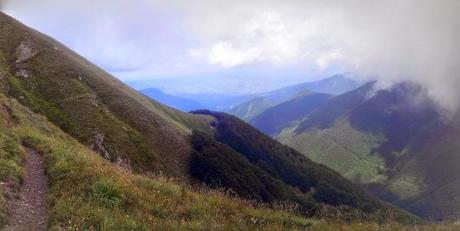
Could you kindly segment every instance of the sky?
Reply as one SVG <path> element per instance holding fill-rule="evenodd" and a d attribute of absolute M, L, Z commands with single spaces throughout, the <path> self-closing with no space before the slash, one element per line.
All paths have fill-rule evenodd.
<path fill-rule="evenodd" d="M 173 0 L 167 1 L 143 0 L 1 0 L 2 10 L 23 22 L 57 39 L 122 80 L 138 88 L 155 86 L 172 93 L 197 93 L 208 91 L 232 94 L 253 93 L 320 78 L 343 72 L 351 72 L 365 80 L 377 80 L 381 87 L 388 87 L 399 81 L 414 81 L 426 88 L 430 95 L 445 107 L 454 108 L 460 105 L 460 62 L 460 15 L 460 0 L 394 0 L 390 1 L 354 0 L 306 0 L 266 1 Z"/>

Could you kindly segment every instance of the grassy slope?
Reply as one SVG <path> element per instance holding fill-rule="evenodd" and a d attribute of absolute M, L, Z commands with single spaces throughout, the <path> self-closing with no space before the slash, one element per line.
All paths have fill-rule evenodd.
<path fill-rule="evenodd" d="M 409 184 L 409 186 L 416 187 L 420 193 L 405 196 L 397 202 L 413 211 L 421 213 L 426 213 L 435 218 L 449 218 L 458 219 L 460 216 L 460 196 L 460 172 L 458 165 L 460 158 L 459 152 L 460 148 L 460 117 L 457 113 L 452 120 L 445 124 L 430 131 L 430 135 L 425 143 L 420 145 L 417 149 L 417 152 L 409 152 L 406 157 L 408 160 L 400 169 L 401 174 L 388 186 L 391 190 L 399 192 L 401 188 L 395 188 Z"/>
<path fill-rule="evenodd" d="M 273 137 L 278 136 L 281 131 L 285 128 L 291 126 L 308 115 L 312 111 L 328 100 L 331 96 L 327 94 L 317 93 L 305 93 L 294 98 L 286 102 L 281 103 L 268 109 L 267 109 L 252 119 L 250 120 L 250 124 L 257 128 L 263 132 Z"/>
<path fill-rule="evenodd" d="M 347 178 L 354 182 L 363 184 L 383 182 L 387 178 L 384 173 L 385 169 L 385 162 L 383 158 L 378 155 L 378 153 L 374 153 L 373 149 L 377 148 L 381 143 L 382 138 L 371 134 L 366 134 L 353 129 L 349 123 L 345 120 L 339 120 L 336 125 L 330 128 L 321 130 L 317 129 L 312 130 L 307 133 L 296 135 L 287 131 L 278 138 L 281 142 L 293 147 L 298 151 L 306 155 L 314 161 L 328 166 L 337 171 Z"/>
<path fill-rule="evenodd" d="M 267 109 L 277 104 L 276 101 L 274 101 L 267 97 L 258 97 L 256 98 L 243 103 L 236 106 L 230 110 L 229 109 L 229 113 L 238 117 L 246 121 L 249 121 L 259 115 Z"/>
<path fill-rule="evenodd" d="M 20 143 L 25 143 L 36 148 L 44 155 L 50 187 L 49 201 L 51 206 L 51 214 L 50 229 L 55 230 L 63 229 L 130 230 L 177 230 L 234 228 L 243 230 L 252 229 L 276 230 L 285 229 L 301 229 L 310 225 L 309 221 L 286 212 L 255 208 L 248 203 L 239 200 L 226 198 L 222 193 L 209 191 L 196 193 L 163 177 L 149 178 L 134 174 L 112 164 L 88 149 L 47 121 L 44 117 L 38 116 L 18 103 L 0 95 L 0 139 L 3 144 L 0 148 L 0 158 L 1 180 L 10 182 L 13 189 L 17 189 L 23 173 L 20 164 L 23 153 Z M 6 223 L 5 198 L 2 196 L 0 211 L 1 224 Z"/>
<path fill-rule="evenodd" d="M 95 144 L 97 135 L 104 135 L 102 144 L 110 155 L 110 159 L 114 161 L 120 158 L 130 163 L 134 169 L 150 171 L 162 171 L 172 175 L 186 175 L 190 149 L 189 138 L 192 128 L 199 129 L 206 129 L 208 118 L 187 114 L 157 103 L 139 94 L 102 70 L 98 68 L 54 40 L 28 28 L 0 12 L 0 63 L 2 74 L 5 78 L 1 79 L 1 91 L 17 99 L 23 104 L 35 111 L 44 115 L 51 121 L 86 145 Z M 32 56 L 18 61 L 20 57 L 18 50 L 22 43 L 26 49 L 31 50 Z M 30 77 L 15 77 L 20 70 L 30 72 Z"/>

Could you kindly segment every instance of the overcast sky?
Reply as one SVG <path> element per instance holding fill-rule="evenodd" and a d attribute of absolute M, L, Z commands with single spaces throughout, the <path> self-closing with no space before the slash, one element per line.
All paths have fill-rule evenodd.
<path fill-rule="evenodd" d="M 350 71 L 367 78 L 377 78 L 382 87 L 403 80 L 416 81 L 429 89 L 430 94 L 447 106 L 457 105 L 460 98 L 459 81 L 460 35 L 460 0 L 396 0 L 392 1 L 352 0 L 247 1 L 241 0 L 226 1 L 210 0 L 181 1 L 131 0 L 4 0 L 3 10 L 27 24 L 54 37 L 121 79 L 133 83 L 149 83 L 153 79 L 176 79 L 161 87 L 171 91 L 203 91 L 208 89 L 233 93 L 242 92 L 261 91 L 289 84 L 327 76 L 339 72 Z M 198 84 L 181 84 L 191 80 Z"/>

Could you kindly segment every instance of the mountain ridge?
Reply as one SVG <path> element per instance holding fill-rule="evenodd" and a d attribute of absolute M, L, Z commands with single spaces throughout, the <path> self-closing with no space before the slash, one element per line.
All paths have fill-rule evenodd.
<path fill-rule="evenodd" d="M 290 127 L 295 124 L 295 122 L 302 119 L 311 112 L 331 98 L 332 96 L 327 94 L 321 93 L 303 93 L 303 94 L 292 99 L 269 108 L 254 118 L 249 121 L 249 123 L 263 132 L 273 137 L 277 137 L 281 132 L 285 128 Z"/>
<path fill-rule="evenodd" d="M 311 93 L 320 93 L 332 95 L 338 95 L 357 88 L 361 85 L 352 79 L 346 74 L 339 74 L 321 80 L 296 84 L 256 95 L 253 98 L 231 108 L 227 112 L 241 118 L 246 121 L 250 121 L 268 109 L 293 99 L 299 96 Z"/>

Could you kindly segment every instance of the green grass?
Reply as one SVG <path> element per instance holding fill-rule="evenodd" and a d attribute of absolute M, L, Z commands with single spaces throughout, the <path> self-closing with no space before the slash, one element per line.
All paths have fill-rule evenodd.
<path fill-rule="evenodd" d="M 91 189 L 91 194 L 90 192 L 91 197 L 105 205 L 110 206 L 117 206 L 121 204 L 122 200 L 121 189 L 118 188 L 111 180 L 105 179 L 100 179 L 92 184 Z"/>
<path fill-rule="evenodd" d="M 337 122 L 330 128 L 320 130 L 316 129 L 296 135 L 292 132 L 286 132 L 278 138 L 280 141 L 294 148 L 307 156 L 316 162 L 324 164 L 337 171 L 347 178 L 354 182 L 363 184 L 384 182 L 387 178 L 385 174 L 385 160 L 372 150 L 382 144 L 383 138 L 375 135 L 363 133 L 352 128 L 346 120 L 342 119 Z"/>
<path fill-rule="evenodd" d="M 15 196 L 18 191 L 23 178 L 24 172 L 21 166 L 21 162 L 24 154 L 23 150 L 19 148 L 19 140 L 10 133 L 4 130 L 6 129 L 1 129 L 0 134 L 0 182 L 3 192 L 0 196 L 0 227 L 7 223 L 7 200 Z"/>
<path fill-rule="evenodd" d="M 306 230 L 319 231 L 381 231 L 456 231 L 460 229 L 460 223 L 433 224 L 419 225 L 409 226 L 391 222 L 386 224 L 379 224 L 373 223 L 359 222 L 347 223 L 347 224 L 335 221 L 322 221 L 313 225 L 311 229 Z"/>
<path fill-rule="evenodd" d="M 400 174 L 402 175 L 398 175 L 395 179 L 393 179 L 387 184 L 386 189 L 391 192 L 397 195 L 398 195 L 399 199 L 402 200 L 409 199 L 415 197 L 425 190 L 426 185 L 424 183 L 419 177 L 404 175 Z"/>

